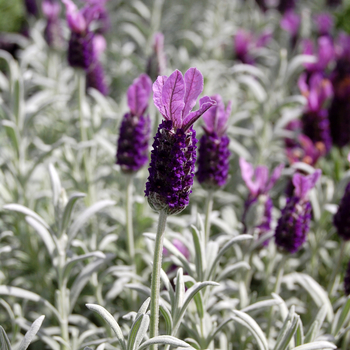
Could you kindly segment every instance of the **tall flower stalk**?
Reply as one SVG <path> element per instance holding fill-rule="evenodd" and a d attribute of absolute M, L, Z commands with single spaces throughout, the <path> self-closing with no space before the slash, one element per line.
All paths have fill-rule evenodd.
<path fill-rule="evenodd" d="M 153 85 L 154 103 L 165 120 L 160 124 L 154 140 L 148 179 L 146 186 L 145 194 L 151 207 L 159 213 L 159 221 L 155 244 L 151 290 L 150 338 L 158 336 L 159 318 L 160 273 L 162 261 L 163 242 L 167 215 L 179 214 L 189 203 L 189 195 L 193 184 L 194 170 L 196 155 L 196 134 L 192 126 L 197 119 L 216 102 L 206 96 L 200 99 L 200 106 L 199 110 L 192 112 L 198 98 L 203 89 L 203 75 L 195 68 L 190 68 L 183 77 L 181 72 L 177 70 L 168 77 L 164 76 L 159 76 Z M 157 345 L 153 345 L 153 349 L 157 349 Z"/>
<path fill-rule="evenodd" d="M 149 115 L 145 114 L 152 87 L 152 82 L 148 75 L 142 73 L 133 83 L 129 88 L 127 92 L 127 100 L 130 111 L 124 115 L 120 128 L 116 158 L 116 163 L 121 166 L 121 171 L 128 176 L 126 203 L 127 244 L 130 259 L 133 264 L 134 260 L 135 252 L 134 249 L 134 239 L 132 219 L 132 202 L 133 180 L 135 174 L 139 170 L 148 162 L 148 147 L 150 135 L 150 120 Z"/>
<path fill-rule="evenodd" d="M 228 119 L 231 112 L 231 102 L 228 103 L 226 110 L 220 94 L 209 97 L 217 103 L 217 104 L 204 113 L 203 117 L 205 124 L 203 128 L 204 134 L 200 140 L 198 163 L 198 168 L 196 175 L 198 181 L 208 192 L 206 204 L 205 235 L 207 243 L 209 241 L 210 231 L 210 215 L 213 204 L 213 195 L 215 191 L 225 185 L 227 181 L 229 169 L 229 158 L 230 154 L 229 147 L 229 139 L 226 133 Z"/>

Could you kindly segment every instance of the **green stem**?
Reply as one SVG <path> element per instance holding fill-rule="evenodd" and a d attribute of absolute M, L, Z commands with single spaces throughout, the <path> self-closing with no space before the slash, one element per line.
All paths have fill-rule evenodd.
<path fill-rule="evenodd" d="M 329 284 L 328 283 L 328 288 L 327 290 L 330 298 L 333 295 L 334 291 L 336 277 L 339 271 L 344 254 L 346 245 L 346 244 L 345 240 L 344 242 L 341 242 L 341 247 L 337 262 L 334 267 L 332 273 Z"/>
<path fill-rule="evenodd" d="M 210 217 L 213 205 L 213 191 L 208 191 L 208 195 L 206 201 L 206 207 L 205 226 L 205 233 L 206 245 L 209 241 L 210 235 Z"/>
<path fill-rule="evenodd" d="M 131 263 L 134 264 L 135 262 L 134 236 L 133 231 L 133 220 L 132 212 L 133 202 L 132 198 L 133 186 L 133 175 L 129 175 L 127 180 L 126 199 L 126 217 L 127 239 L 127 243 L 128 251 Z"/>
<path fill-rule="evenodd" d="M 152 276 L 151 287 L 151 296 L 150 333 L 150 338 L 156 337 L 158 335 L 159 319 L 159 310 L 160 288 L 160 274 L 162 262 L 162 255 L 164 234 L 165 230 L 167 217 L 167 213 L 162 209 L 159 214 L 159 218 L 155 244 Z M 151 346 L 151 350 L 157 350 L 157 345 Z"/>
<path fill-rule="evenodd" d="M 285 264 L 288 256 L 287 255 L 283 255 L 276 272 L 276 279 L 272 293 L 274 293 L 279 294 L 280 290 L 281 283 L 284 271 Z M 273 307 L 274 306 L 270 307 L 268 319 L 268 325 L 266 335 L 268 339 L 271 330 L 273 315 Z"/>

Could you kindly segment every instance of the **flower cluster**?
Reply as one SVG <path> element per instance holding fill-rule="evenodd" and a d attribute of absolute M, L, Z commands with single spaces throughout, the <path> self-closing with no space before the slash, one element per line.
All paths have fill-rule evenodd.
<path fill-rule="evenodd" d="M 189 68 L 184 77 L 178 69 L 168 77 L 160 76 L 153 85 L 154 97 L 153 97 L 155 105 L 165 119 L 160 125 L 154 140 L 148 179 L 146 186 L 145 194 L 151 207 L 157 211 L 163 210 L 168 214 L 176 214 L 180 212 L 188 205 L 194 176 L 194 166 L 196 158 L 196 134 L 191 125 L 216 102 L 206 96 L 200 99 L 200 107 L 198 111 L 191 112 L 203 88 L 203 75 L 195 68 Z"/>
<path fill-rule="evenodd" d="M 316 170 L 313 174 L 306 176 L 296 173 L 293 177 L 292 181 L 294 186 L 294 193 L 291 197 L 287 198 L 287 202 L 281 214 L 275 232 L 275 242 L 278 247 L 287 252 L 294 253 L 298 251 L 301 246 L 305 241 L 310 228 L 311 214 L 312 209 L 311 204 L 308 199 L 308 193 L 315 185 L 321 174 L 321 170 Z"/>
<path fill-rule="evenodd" d="M 148 146 L 150 135 L 150 120 L 149 115 L 145 115 L 145 112 L 148 106 L 148 101 L 151 93 L 152 83 L 150 78 L 145 74 L 141 74 L 133 83 L 129 88 L 127 93 L 128 105 L 130 109 L 130 112 L 125 114 L 121 124 L 116 159 L 121 168 L 124 173 L 134 173 L 147 163 L 148 159 Z"/>
<path fill-rule="evenodd" d="M 204 134 L 200 140 L 198 163 L 198 170 L 196 174 L 199 183 L 204 187 L 208 189 L 217 189 L 225 184 L 227 180 L 229 169 L 229 159 L 230 153 L 229 148 L 229 139 L 226 133 L 227 125 L 227 121 L 231 111 L 231 102 L 228 103 L 226 110 L 220 94 L 209 97 L 218 103 L 203 114 L 203 119 L 205 123 L 204 130 Z"/>
<path fill-rule="evenodd" d="M 242 220 L 246 232 L 248 224 L 248 218 L 251 211 L 255 208 L 253 215 L 255 223 L 254 224 L 256 229 L 258 229 L 259 234 L 267 233 L 271 228 L 271 223 L 273 203 L 269 195 L 269 192 L 272 188 L 280 176 L 284 166 L 283 164 L 276 167 L 273 171 L 271 176 L 269 178 L 269 171 L 267 167 L 262 165 L 258 166 L 254 169 L 253 165 L 249 163 L 241 157 L 239 161 L 242 177 L 250 192 L 248 197 L 245 202 Z"/>

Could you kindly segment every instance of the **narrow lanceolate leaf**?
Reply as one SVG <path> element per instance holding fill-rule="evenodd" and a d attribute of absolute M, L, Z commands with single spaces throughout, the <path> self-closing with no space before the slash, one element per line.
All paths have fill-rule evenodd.
<path fill-rule="evenodd" d="M 343 307 L 339 317 L 336 323 L 336 326 L 333 332 L 332 332 L 335 337 L 343 327 L 350 315 L 350 296 L 349 296 L 344 306 Z"/>
<path fill-rule="evenodd" d="M 109 200 L 102 200 L 94 204 L 82 212 L 74 222 L 70 228 L 68 235 L 69 244 L 72 240 L 73 240 L 78 232 L 82 227 L 89 219 L 90 217 L 99 211 L 106 207 L 110 206 L 115 205 L 115 201 Z"/>
<path fill-rule="evenodd" d="M 1 325 L 0 328 L 0 340 L 1 350 L 12 350 L 10 342 L 5 331 Z"/>
<path fill-rule="evenodd" d="M 49 172 L 50 176 L 53 199 L 53 204 L 56 208 L 58 201 L 61 191 L 61 184 L 58 173 L 57 172 L 54 166 L 50 162 L 49 167 Z"/>
<path fill-rule="evenodd" d="M 0 295 L 5 295 L 33 301 L 36 302 L 40 302 L 42 303 L 54 313 L 59 321 L 61 320 L 61 319 L 60 315 L 55 307 L 46 300 L 37 294 L 34 293 L 21 288 L 9 286 L 1 285 L 0 288 Z"/>
<path fill-rule="evenodd" d="M 185 86 L 184 79 L 181 72 L 179 70 L 175 70 L 168 78 L 165 83 L 163 87 L 162 94 L 162 102 L 165 108 L 165 112 L 168 119 L 173 121 L 173 125 L 176 129 L 182 126 L 182 112 L 184 108 L 184 104 Z"/>
<path fill-rule="evenodd" d="M 308 332 L 305 336 L 304 342 L 307 343 L 313 342 L 316 338 L 322 326 L 326 316 L 327 312 L 327 305 L 323 305 L 320 309 L 315 318 Z"/>
<path fill-rule="evenodd" d="M 138 350 L 141 350 L 145 349 L 149 346 L 155 344 L 164 345 L 168 345 L 176 347 L 184 347 L 186 348 L 190 346 L 187 343 L 172 336 L 163 335 L 161 336 L 154 337 L 142 343 Z"/>
<path fill-rule="evenodd" d="M 195 68 L 191 68 L 186 71 L 184 76 L 185 84 L 185 91 L 184 102 L 185 104 L 183 112 L 183 117 L 187 116 L 195 105 L 198 97 L 203 90 L 204 80 L 203 82 L 203 77 L 199 70 Z"/>
<path fill-rule="evenodd" d="M 25 219 L 29 225 L 32 226 L 39 235 L 43 241 L 46 247 L 51 258 L 53 258 L 55 249 L 57 248 L 55 243 L 49 231 L 38 221 L 27 215 Z"/>
<path fill-rule="evenodd" d="M 200 235 L 200 233 L 195 226 L 192 226 L 192 234 L 195 250 L 195 259 L 196 269 L 198 280 L 202 281 L 203 280 L 204 270 L 206 267 L 206 262 L 204 258 L 203 260 L 204 254 L 204 249 Z"/>
<path fill-rule="evenodd" d="M 270 307 L 281 304 L 283 302 L 282 300 L 274 299 L 269 299 L 271 300 L 266 300 L 258 302 L 255 303 L 248 306 L 241 310 L 241 311 L 246 313 L 256 311 Z"/>
<path fill-rule="evenodd" d="M 94 304 L 86 304 L 86 307 L 91 310 L 99 314 L 109 325 L 116 335 L 123 349 L 126 350 L 126 345 L 124 337 L 122 332 L 117 322 L 114 318 L 106 309 L 101 306 Z"/>
<path fill-rule="evenodd" d="M 266 338 L 263 332 L 259 326 L 253 318 L 243 312 L 236 310 L 233 311 L 236 316 L 232 318 L 237 322 L 241 324 L 249 330 L 250 330 L 256 340 L 260 350 L 268 350 L 268 343 Z"/>
<path fill-rule="evenodd" d="M 65 207 L 62 218 L 62 222 L 61 227 L 62 231 L 66 230 L 67 226 L 68 227 L 71 217 L 72 212 L 74 207 L 77 200 L 86 196 L 86 194 L 82 193 L 75 193 L 71 195 Z"/>
<path fill-rule="evenodd" d="M 294 348 L 291 350 L 318 350 L 322 349 L 323 350 L 332 349 L 336 349 L 337 347 L 337 346 L 327 341 L 318 341 L 311 343 L 302 345 Z"/>
<path fill-rule="evenodd" d="M 176 280 L 175 293 L 175 309 L 171 311 L 173 311 L 173 318 L 176 319 L 178 315 L 178 311 L 179 313 L 183 305 L 185 292 L 185 288 L 183 276 L 183 269 L 179 268 L 177 272 Z"/>
<path fill-rule="evenodd" d="M 142 314 L 144 315 L 141 315 L 141 321 L 138 327 L 137 328 L 135 336 L 132 337 L 133 340 L 132 345 L 130 348 L 130 350 L 136 350 L 140 347 L 139 346 L 146 335 L 149 325 L 150 321 L 150 317 L 146 314 Z"/>
<path fill-rule="evenodd" d="M 45 222 L 43 218 L 42 218 L 37 214 L 33 211 L 26 207 L 19 204 L 8 204 L 3 207 L 5 209 L 14 211 L 22 213 L 22 214 L 27 215 L 33 218 L 41 223 L 45 228 L 49 229 L 49 225 Z"/>
<path fill-rule="evenodd" d="M 26 350 L 32 341 L 39 330 L 45 317 L 44 314 L 34 321 L 30 328 L 25 335 L 20 344 L 18 350 Z"/>

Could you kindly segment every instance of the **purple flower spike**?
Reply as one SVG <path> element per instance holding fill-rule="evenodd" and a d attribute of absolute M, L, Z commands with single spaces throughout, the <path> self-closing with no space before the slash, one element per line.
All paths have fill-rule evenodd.
<path fill-rule="evenodd" d="M 295 12 L 291 10 L 285 13 L 280 22 L 281 28 L 285 30 L 290 34 L 292 38 L 296 38 L 299 31 L 301 21 L 301 17 Z"/>
<path fill-rule="evenodd" d="M 244 30 L 240 29 L 240 31 L 239 29 L 234 37 L 234 46 L 237 59 L 239 59 L 242 63 L 249 64 L 254 64 L 254 60 L 250 54 L 249 53 L 250 50 L 252 45 L 253 37 L 251 33 L 247 32 Z"/>
<path fill-rule="evenodd" d="M 216 102 L 206 96 L 200 99 L 200 109 L 192 113 L 192 109 L 196 103 L 198 97 L 203 89 L 203 75 L 195 68 L 190 68 L 184 76 L 177 70 L 168 77 L 160 76 L 153 85 L 153 101 L 165 120 L 160 124 L 154 140 L 148 179 L 146 186 L 145 194 L 151 207 L 157 211 L 164 210 L 168 214 L 176 214 L 180 212 L 188 205 L 194 176 L 194 166 L 196 158 L 196 134 L 191 125 Z"/>
<path fill-rule="evenodd" d="M 44 32 L 44 36 L 47 43 L 50 47 L 57 49 L 61 48 L 63 45 L 63 36 L 61 24 L 59 14 L 60 16 L 61 6 L 59 2 L 55 0 L 44 0 L 42 3 L 42 10 L 47 19 L 47 23 Z"/>
<path fill-rule="evenodd" d="M 308 193 L 315 185 L 321 175 L 321 170 L 316 170 L 313 174 L 306 176 L 296 173 L 293 177 L 292 181 L 295 188 L 293 197 L 287 198 L 286 205 L 282 212 L 275 231 L 275 242 L 278 247 L 287 252 L 292 253 L 297 252 L 306 239 L 307 233 L 309 232 L 312 208 L 308 198 Z"/>
<path fill-rule="evenodd" d="M 328 13 L 320 13 L 314 17 L 314 21 L 316 25 L 318 34 L 321 36 L 328 35 L 330 35 L 334 25 L 333 16 Z"/>
<path fill-rule="evenodd" d="M 333 96 L 333 91 L 331 83 L 329 80 L 324 78 L 322 74 L 315 72 L 309 78 L 309 84 L 306 84 L 307 74 L 302 74 L 298 82 L 299 87 L 302 93 L 307 99 L 307 106 L 302 117 L 303 130 L 304 134 L 312 140 L 314 144 L 322 143 L 326 154 L 330 149 L 332 144 L 332 140 L 330 132 L 330 128 L 327 109 L 324 108 L 325 103 Z M 321 148 L 319 144 L 317 148 Z"/>
<path fill-rule="evenodd" d="M 255 227 L 259 230 L 259 235 L 268 232 L 271 228 L 272 209 L 273 207 L 272 201 L 269 196 L 269 192 L 272 188 L 280 176 L 285 165 L 281 164 L 274 169 L 270 178 L 268 168 L 265 166 L 257 166 L 255 170 L 252 164 L 248 163 L 244 158 L 240 158 L 239 162 L 241 170 L 242 177 L 248 188 L 250 193 L 245 203 L 242 221 L 245 227 L 245 232 L 248 226 L 247 219 L 248 213 L 253 205 L 263 205 L 262 215 L 259 221 Z M 254 176 L 256 180 L 252 180 Z"/>
<path fill-rule="evenodd" d="M 147 66 L 146 70 L 148 75 L 152 78 L 156 79 L 158 75 L 162 75 L 165 73 L 166 67 L 166 56 L 164 50 L 164 36 L 162 33 L 158 32 L 154 34 L 153 43 L 153 51 L 147 62 Z"/>
<path fill-rule="evenodd" d="M 128 104 L 130 109 L 130 113 L 125 114 L 121 125 L 116 158 L 119 165 L 124 173 L 134 173 L 147 163 L 148 157 L 148 144 L 150 136 L 150 120 L 149 116 L 144 114 L 148 106 L 148 101 L 151 91 L 152 82 L 146 74 L 141 74 L 128 89 Z"/>
<path fill-rule="evenodd" d="M 220 95 L 215 95 L 210 97 L 211 99 L 216 101 L 217 104 L 204 113 L 203 117 L 205 124 L 204 128 L 205 133 L 200 140 L 198 164 L 198 170 L 196 174 L 198 181 L 204 188 L 211 189 L 217 189 L 225 185 L 228 176 L 229 166 L 229 160 L 230 152 L 228 148 L 229 146 L 229 139 L 226 134 L 227 125 L 227 121 L 231 111 L 231 100 L 228 104 L 226 110 L 224 104 Z"/>

